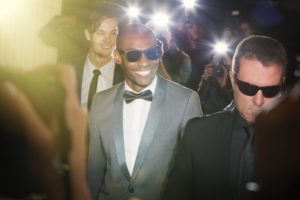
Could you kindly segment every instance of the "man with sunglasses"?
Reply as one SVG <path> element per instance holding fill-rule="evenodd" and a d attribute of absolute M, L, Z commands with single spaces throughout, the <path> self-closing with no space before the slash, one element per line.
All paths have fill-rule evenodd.
<path fill-rule="evenodd" d="M 162 189 L 166 180 L 166 176 L 172 163 L 174 153 L 181 138 L 186 124 L 189 119 L 202 115 L 199 98 L 196 92 L 164 79 L 157 74 L 162 51 L 161 47 L 157 45 L 157 41 L 152 31 L 144 25 L 138 24 L 130 24 L 120 29 L 117 39 L 117 50 L 115 54 L 116 63 L 120 64 L 124 73 L 125 81 L 95 96 L 90 115 L 90 137 L 88 168 L 88 179 L 93 199 L 110 200 L 125 200 L 130 199 L 157 200 L 161 198 Z"/>
<path fill-rule="evenodd" d="M 192 120 L 187 124 L 185 134 L 178 154 L 175 161 L 174 168 L 171 172 L 169 181 L 166 190 L 164 200 L 189 199 L 189 200 L 208 199 L 222 200 L 227 199 L 242 200 L 250 198 L 251 191 L 255 191 L 259 189 L 257 184 L 254 181 L 253 126 L 255 125 L 256 117 L 262 110 L 266 109 L 276 102 L 277 102 L 280 96 L 287 63 L 286 52 L 282 45 L 276 40 L 272 38 L 264 36 L 251 36 L 241 41 L 234 54 L 230 77 L 234 95 L 234 102 L 223 111 L 201 118 L 196 118 Z"/>

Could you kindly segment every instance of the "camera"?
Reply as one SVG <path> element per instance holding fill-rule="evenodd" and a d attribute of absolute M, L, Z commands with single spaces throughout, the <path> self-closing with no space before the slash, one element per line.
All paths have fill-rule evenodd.
<path fill-rule="evenodd" d="M 217 65 L 213 65 L 213 74 L 214 76 L 219 78 L 223 76 L 224 76 L 224 69 L 222 65 L 220 64 L 215 64 Z"/>

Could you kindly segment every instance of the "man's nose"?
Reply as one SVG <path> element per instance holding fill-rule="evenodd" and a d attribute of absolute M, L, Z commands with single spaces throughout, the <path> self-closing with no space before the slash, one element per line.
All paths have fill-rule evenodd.
<path fill-rule="evenodd" d="M 264 104 L 264 100 L 265 96 L 264 98 L 263 94 L 261 90 L 258 90 L 258 91 L 254 97 L 253 98 L 254 103 L 258 106 L 260 106 Z"/>
<path fill-rule="evenodd" d="M 105 38 L 105 42 L 108 43 L 112 43 L 115 39 L 115 37 L 114 36 L 109 34 L 109 36 L 108 34 Z"/>
<path fill-rule="evenodd" d="M 148 65 L 149 61 L 145 54 L 143 53 L 141 56 L 140 61 L 139 59 L 139 64 L 143 66 L 144 66 Z"/>

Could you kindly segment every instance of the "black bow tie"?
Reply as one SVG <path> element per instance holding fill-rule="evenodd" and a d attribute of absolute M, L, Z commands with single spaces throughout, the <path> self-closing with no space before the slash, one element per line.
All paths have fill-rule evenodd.
<path fill-rule="evenodd" d="M 148 101 L 152 101 L 152 92 L 150 90 L 146 90 L 146 91 L 140 93 L 136 93 L 125 90 L 124 93 L 124 97 L 125 101 L 127 104 L 135 100 L 136 99 L 143 99 Z"/>

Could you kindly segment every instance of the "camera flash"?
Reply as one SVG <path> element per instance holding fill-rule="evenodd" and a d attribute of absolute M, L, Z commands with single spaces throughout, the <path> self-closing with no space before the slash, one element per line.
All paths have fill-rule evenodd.
<path fill-rule="evenodd" d="M 228 45 L 224 42 L 217 42 L 214 46 L 214 52 L 216 52 L 218 54 L 224 54 L 229 50 Z"/>

